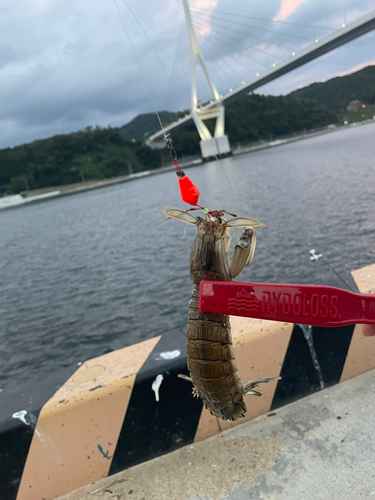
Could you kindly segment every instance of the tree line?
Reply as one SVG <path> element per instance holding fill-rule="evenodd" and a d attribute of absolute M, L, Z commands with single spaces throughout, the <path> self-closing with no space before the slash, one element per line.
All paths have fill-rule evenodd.
<path fill-rule="evenodd" d="M 56 186 L 84 181 L 105 179 L 127 174 L 131 172 L 135 173 L 147 169 L 152 169 L 160 167 L 160 156 L 158 152 L 147 147 L 139 141 L 133 142 L 123 139 L 118 133 L 116 129 L 97 127 L 89 127 L 84 130 L 70 134 L 58 135 L 48 139 L 35 141 L 18 147 L 0 150 L 0 193 L 14 193 L 51 186 Z"/>
<path fill-rule="evenodd" d="M 112 128 L 91 127 L 69 134 L 60 135 L 15 147 L 0 150 L 0 194 L 9 194 L 52 186 L 57 186 L 85 181 L 105 179 L 160 167 L 168 156 L 167 151 L 153 150 L 146 146 L 143 130 L 150 135 L 153 131 L 147 120 L 147 115 L 142 115 L 143 126 L 138 129 L 138 138 L 130 140 L 124 137 L 120 129 Z M 232 146 L 259 140 L 267 140 L 326 125 L 337 122 L 337 115 L 322 105 L 312 101 L 284 96 L 265 96 L 253 94 L 239 99 L 226 107 L 226 130 Z M 191 121 L 183 127 L 172 133 L 174 146 L 180 157 L 190 155 L 200 154 L 199 137 L 193 122 Z M 155 114 L 149 114 L 150 120 L 155 123 Z M 208 123 L 208 127 L 213 131 L 213 123 Z"/>

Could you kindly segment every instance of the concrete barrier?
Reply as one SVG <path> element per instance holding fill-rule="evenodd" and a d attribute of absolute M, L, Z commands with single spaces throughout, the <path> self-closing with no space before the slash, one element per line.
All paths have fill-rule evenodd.
<path fill-rule="evenodd" d="M 60 190 L 53 190 L 55 191 L 51 191 L 43 193 L 38 195 L 30 196 L 27 197 L 23 200 L 27 203 L 31 203 L 37 201 L 41 201 L 58 196 L 61 194 Z"/>
<path fill-rule="evenodd" d="M 0 209 L 13 207 L 21 205 L 25 203 L 25 200 L 21 195 L 17 194 L 18 195 L 13 195 L 2 197 L 0 197 Z"/>
<path fill-rule="evenodd" d="M 199 441 L 319 390 L 375 368 L 375 339 L 362 337 L 361 327 L 321 328 L 303 329 L 298 325 L 233 317 L 231 321 L 234 346 L 238 367 L 243 381 L 264 377 L 283 376 L 281 381 L 264 385 L 261 389 L 263 398 L 247 398 L 248 416 L 233 423 L 218 420 L 202 407 L 202 402 L 191 396 L 191 385 L 176 377 L 180 373 L 186 373 L 185 340 L 181 333 L 163 335 L 85 362 L 80 366 L 74 365 L 19 390 L 7 389 L 0 393 L 0 488 L 2 500 L 30 500 L 53 499 L 75 489 L 134 465 L 194 442 Z M 375 290 L 375 264 L 354 272 L 351 286 L 365 293 Z M 331 281 L 329 285 L 340 286 Z"/>

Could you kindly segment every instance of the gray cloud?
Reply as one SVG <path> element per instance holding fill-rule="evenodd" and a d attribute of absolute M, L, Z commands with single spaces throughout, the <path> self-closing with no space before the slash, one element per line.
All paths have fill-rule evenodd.
<path fill-rule="evenodd" d="M 182 98 L 168 82 L 149 42 L 122 0 L 116 0 L 141 65 L 141 70 L 130 46 L 114 1 L 93 0 L 89 3 L 83 0 L 56 2 L 50 0 L 18 1 L 6 0 L 0 7 L 2 23 L 2 35 L 0 43 L 0 147 L 7 147 L 60 133 L 68 133 L 90 125 L 121 126 L 139 113 L 153 112 L 155 106 L 159 109 L 183 109 L 189 106 L 190 78 L 188 68 L 188 51 L 186 31 L 181 27 L 183 12 L 180 0 L 159 0 L 127 1 L 150 37 L 166 72 L 170 75 Z M 272 24 L 273 34 L 238 25 L 236 33 L 219 28 L 224 23 L 216 21 L 220 17 L 217 13 L 212 16 L 211 39 L 198 36 L 220 92 L 225 92 L 271 63 L 272 58 L 284 58 L 295 44 L 297 49 L 309 42 L 281 36 L 282 31 L 312 37 L 317 36 L 311 29 L 284 27 L 280 24 Z M 265 93 L 282 94 L 317 80 L 325 80 L 360 64 L 373 61 L 374 34 L 369 34 L 336 51 L 293 72 L 261 89 Z M 309 0 L 302 4 L 285 21 L 336 27 L 342 23 L 344 18 L 347 23 L 372 9 L 371 0 L 346 0 L 344 14 L 341 0 Z M 241 14 L 240 22 L 251 24 L 245 17 L 250 15 L 270 19 L 277 14 L 282 0 L 270 0 L 261 5 L 245 0 L 219 0 L 215 10 Z M 211 96 L 202 74 L 198 72 L 198 83 L 202 101 Z M 199 16 L 201 27 L 206 13 L 202 10 Z M 267 27 L 271 24 L 257 22 L 256 27 Z M 257 46 L 258 51 L 250 49 L 246 45 Z M 270 56 L 263 54 L 258 50 L 266 51 Z M 279 48 L 271 43 L 284 45 Z M 263 38 L 263 43 L 255 38 Z"/>

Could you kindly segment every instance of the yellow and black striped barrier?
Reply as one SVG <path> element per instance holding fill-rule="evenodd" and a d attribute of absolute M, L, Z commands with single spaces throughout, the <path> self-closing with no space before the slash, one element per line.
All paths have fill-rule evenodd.
<path fill-rule="evenodd" d="M 247 399 L 248 412 L 246 418 L 231 422 L 219 421 L 203 408 L 200 400 L 192 397 L 190 384 L 176 377 L 180 373 L 187 374 L 184 337 L 180 333 L 160 336 L 99 357 L 57 372 L 46 380 L 36 381 L 21 390 L 7 389 L 0 393 L 0 500 L 50 500 L 84 485 L 183 446 L 206 438 L 305 396 L 375 368 L 375 339 L 363 337 L 360 325 L 335 328 L 313 327 L 309 339 L 298 325 L 234 317 L 231 320 L 235 354 L 242 380 L 281 376 L 280 382 L 262 386 L 263 397 Z M 375 264 L 352 273 L 354 285 L 363 293 L 371 293 L 375 288 Z"/>

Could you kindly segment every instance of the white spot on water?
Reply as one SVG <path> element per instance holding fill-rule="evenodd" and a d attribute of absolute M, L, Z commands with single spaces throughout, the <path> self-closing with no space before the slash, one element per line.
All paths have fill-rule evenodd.
<path fill-rule="evenodd" d="M 164 378 L 162 374 L 158 374 L 154 381 L 153 382 L 151 387 L 155 394 L 155 397 L 157 403 L 159 400 L 159 389 Z"/>
<path fill-rule="evenodd" d="M 175 351 L 168 351 L 160 353 L 160 357 L 155 359 L 157 359 L 158 360 L 163 359 L 170 360 L 168 359 L 173 359 L 180 356 L 181 354 L 182 353 L 178 350 L 173 350 Z"/>

